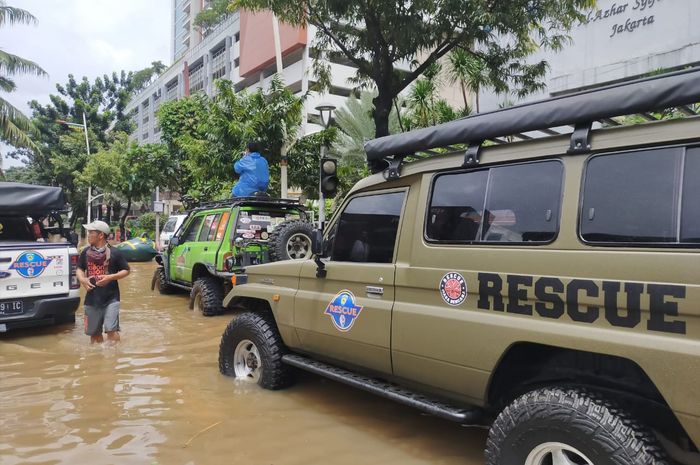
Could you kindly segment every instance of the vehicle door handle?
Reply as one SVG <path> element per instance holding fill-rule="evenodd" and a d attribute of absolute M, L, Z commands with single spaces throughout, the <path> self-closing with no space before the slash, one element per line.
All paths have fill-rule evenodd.
<path fill-rule="evenodd" d="M 0 258 L 0 263 L 7 263 L 11 262 L 11 258 L 7 257 L 2 257 L 4 258 Z"/>
<path fill-rule="evenodd" d="M 384 292 L 384 291 L 383 287 L 371 286 L 366 286 L 366 291 L 368 295 L 375 295 L 382 296 Z"/>

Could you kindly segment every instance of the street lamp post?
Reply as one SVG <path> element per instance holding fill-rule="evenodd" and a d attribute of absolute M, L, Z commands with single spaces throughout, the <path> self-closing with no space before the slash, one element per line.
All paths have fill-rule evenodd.
<path fill-rule="evenodd" d="M 90 154 L 90 150 L 87 125 L 85 112 L 83 112 L 83 124 L 76 123 L 72 123 L 67 121 L 61 120 L 57 120 L 58 123 L 69 127 L 75 127 L 79 128 L 83 130 L 85 137 L 86 147 L 88 158 Z M 91 221 L 91 207 L 92 201 L 103 196 L 103 194 L 100 194 L 94 197 L 92 195 L 92 187 L 89 183 L 88 189 L 88 193 L 86 205 L 87 211 L 86 216 L 88 225 Z"/>
<path fill-rule="evenodd" d="M 333 104 L 327 103 L 322 103 L 314 108 L 319 112 L 324 129 L 328 129 L 332 119 L 332 113 L 336 108 Z M 325 201 L 321 184 L 321 180 L 319 176 L 319 226 L 322 231 L 325 221 Z M 326 148 L 325 144 L 321 145 L 320 162 L 321 164 L 326 154 Z M 321 173 L 323 168 L 321 165 L 318 173 Z"/>

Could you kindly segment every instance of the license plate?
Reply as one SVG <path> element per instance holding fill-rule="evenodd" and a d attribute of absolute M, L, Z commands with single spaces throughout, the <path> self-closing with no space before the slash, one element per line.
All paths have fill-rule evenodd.
<path fill-rule="evenodd" d="M 16 300 L 14 301 L 4 301 L 0 302 L 0 315 L 10 315 L 19 314 L 23 313 L 23 302 L 20 300 Z"/>

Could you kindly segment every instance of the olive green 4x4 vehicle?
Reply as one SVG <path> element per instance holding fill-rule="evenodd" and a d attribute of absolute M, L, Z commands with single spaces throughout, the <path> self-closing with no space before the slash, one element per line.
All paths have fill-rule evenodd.
<path fill-rule="evenodd" d="M 165 294 L 181 289 L 190 291 L 190 308 L 197 309 L 207 316 L 221 314 L 224 310 L 221 301 L 236 279 L 236 273 L 246 266 L 273 261 L 310 258 L 312 227 L 308 220 L 306 210 L 294 200 L 276 199 L 265 197 L 246 197 L 205 203 L 192 210 L 180 228 L 171 239 L 165 251 L 155 259 L 159 265 L 153 276 L 152 287 Z"/>
<path fill-rule="evenodd" d="M 228 324 L 220 343 L 219 364 L 222 374 L 255 380 L 264 388 L 279 389 L 292 383 L 293 368 L 307 370 L 465 424 L 482 424 L 490 427 L 485 453 L 487 465 L 586 465 L 698 464 L 700 440 L 700 117 L 696 114 L 700 97 L 700 72 L 694 69 L 469 117 L 438 126 L 369 141 L 365 147 L 374 174 L 356 184 L 321 234 L 314 231 L 313 260 L 274 263 L 246 268 L 247 284 L 233 287 L 223 304 L 245 310 Z M 657 120 L 664 114 L 673 118 L 636 125 L 624 124 L 638 119 Z"/>

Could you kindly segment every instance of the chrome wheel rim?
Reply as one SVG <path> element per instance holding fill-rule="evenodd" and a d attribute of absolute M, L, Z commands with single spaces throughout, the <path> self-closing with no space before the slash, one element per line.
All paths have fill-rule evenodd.
<path fill-rule="evenodd" d="M 236 347 L 234 353 L 234 367 L 235 377 L 239 379 L 243 379 L 257 382 L 262 374 L 262 367 L 260 355 L 258 349 L 252 341 L 245 339 L 240 342 Z"/>
<path fill-rule="evenodd" d="M 286 247 L 288 256 L 292 259 L 302 259 L 306 258 L 310 256 L 311 244 L 311 240 L 306 234 L 298 233 L 291 236 L 287 242 Z"/>
<path fill-rule="evenodd" d="M 548 442 L 535 447 L 530 453 L 525 461 L 524 465 L 593 465 L 593 462 L 577 449 L 567 444 L 556 442 Z"/>

